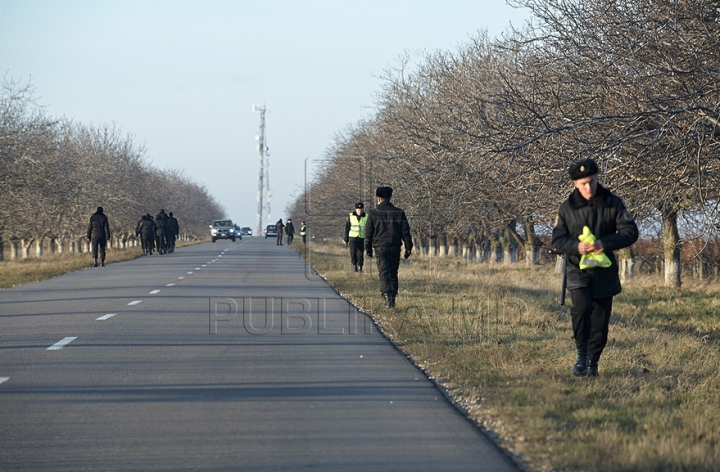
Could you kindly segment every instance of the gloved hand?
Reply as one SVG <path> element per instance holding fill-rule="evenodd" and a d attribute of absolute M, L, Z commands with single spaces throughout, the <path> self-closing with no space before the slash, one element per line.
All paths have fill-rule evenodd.
<path fill-rule="evenodd" d="M 406 249 L 404 254 L 404 258 L 406 259 L 410 257 L 411 253 L 411 250 L 410 249 Z"/>
<path fill-rule="evenodd" d="M 373 253 L 372 250 L 367 250 L 366 253 L 367 257 L 371 258 L 373 257 Z"/>
<path fill-rule="evenodd" d="M 345 241 L 345 248 L 347 249 L 349 246 L 349 242 L 347 241 Z"/>

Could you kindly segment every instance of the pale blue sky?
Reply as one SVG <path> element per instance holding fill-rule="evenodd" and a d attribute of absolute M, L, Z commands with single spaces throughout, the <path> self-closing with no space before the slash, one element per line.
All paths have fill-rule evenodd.
<path fill-rule="evenodd" d="M 147 147 L 147 157 L 156 167 L 181 169 L 212 193 L 238 225 L 256 227 L 258 160 L 255 137 L 259 126 L 259 114 L 252 114 L 251 105 L 264 103 L 272 107 L 266 118 L 272 197 L 272 221 L 285 217 L 283 209 L 304 184 L 304 160 L 321 158 L 335 133 L 372 114 L 375 95 L 381 90 L 382 82 L 377 78 L 405 52 L 420 61 L 424 51 L 451 50 L 486 28 L 492 37 L 507 29 L 510 23 L 520 27 L 529 13 L 508 7 L 503 0 L 237 0 L 167 1 L 159 0 L 77 1 L 0 0 L 0 73 L 21 81 L 31 79 L 38 96 L 50 115 L 65 116 L 82 123 L 113 124 Z"/>

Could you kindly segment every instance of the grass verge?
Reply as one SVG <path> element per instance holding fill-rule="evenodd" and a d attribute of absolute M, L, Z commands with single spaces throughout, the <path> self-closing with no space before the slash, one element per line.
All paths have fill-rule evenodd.
<path fill-rule="evenodd" d="M 560 278 L 549 265 L 528 269 L 466 263 L 450 258 L 412 258 L 401 263 L 399 300 L 395 310 L 382 309 L 374 260 L 366 261 L 365 273 L 352 273 L 347 251 L 337 244 L 313 244 L 305 256 L 317 271 L 342 294 L 373 317 L 392 340 L 430 375 L 444 386 L 459 407 L 479 425 L 493 432 L 507 448 L 532 470 L 603 471 L 720 471 L 720 288 L 715 284 L 686 281 L 683 289 L 666 289 L 659 278 L 643 275 L 626 283 L 622 294 L 615 298 L 608 345 L 600 362 L 600 379 L 574 379 L 571 370 L 575 355 L 568 307 L 558 306 Z"/>

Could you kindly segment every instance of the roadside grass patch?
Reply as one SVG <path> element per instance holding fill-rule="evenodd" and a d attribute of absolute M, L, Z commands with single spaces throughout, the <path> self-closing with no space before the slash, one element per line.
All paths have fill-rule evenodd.
<path fill-rule="evenodd" d="M 600 379 L 574 378 L 571 372 L 575 354 L 570 323 L 570 307 L 557 304 L 560 280 L 552 264 L 530 268 L 460 262 L 453 258 L 412 258 L 401 263 L 397 309 L 383 309 L 374 259 L 366 259 L 364 273 L 352 273 L 348 253 L 341 245 L 313 243 L 307 257 L 315 269 L 342 294 L 373 317 L 390 338 L 449 393 L 459 407 L 479 425 L 493 432 L 505 446 L 533 470 L 602 471 L 645 471 L 720 470 L 720 287 L 715 283 L 685 280 L 682 290 L 666 289 L 658 277 L 640 275 L 624 284 L 624 292 L 615 298 L 608 345 L 600 362 Z"/>

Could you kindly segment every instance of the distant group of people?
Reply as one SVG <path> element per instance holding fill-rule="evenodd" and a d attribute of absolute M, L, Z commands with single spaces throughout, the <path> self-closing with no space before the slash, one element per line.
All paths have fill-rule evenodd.
<path fill-rule="evenodd" d="M 290 245 L 294 239 L 295 230 L 294 225 L 289 217 L 284 225 L 282 219 L 279 219 L 275 226 L 276 228 L 277 237 L 276 244 L 279 245 L 283 245 L 283 236 L 285 234 L 288 245 Z M 302 221 L 300 229 L 300 234 L 302 238 L 303 243 L 306 244 L 307 227 L 304 221 Z"/>
<path fill-rule="evenodd" d="M 179 234 L 179 224 L 172 212 L 166 214 L 163 208 L 159 213 L 153 218 L 149 213 L 142 216 L 136 227 L 136 235 L 140 236 L 143 254 L 150 255 L 155 251 L 159 254 L 174 253 L 175 241 Z M 105 267 L 106 247 L 111 235 L 108 220 L 103 208 L 99 206 L 90 218 L 87 234 L 87 238 L 91 244 L 94 267 L 100 266 Z"/>
<path fill-rule="evenodd" d="M 145 255 L 152 255 L 154 250 L 160 255 L 174 252 L 175 242 L 179 234 L 179 224 L 172 212 L 166 213 L 162 208 L 159 213 L 153 218 L 149 213 L 141 217 L 136 226 L 136 235 L 140 236 L 143 253 Z"/>

